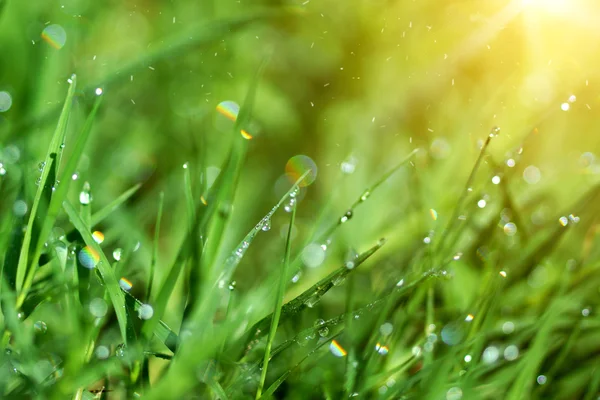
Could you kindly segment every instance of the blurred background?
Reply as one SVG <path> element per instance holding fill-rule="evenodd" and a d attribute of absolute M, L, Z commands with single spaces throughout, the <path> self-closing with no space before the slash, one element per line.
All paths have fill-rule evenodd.
<path fill-rule="evenodd" d="M 259 83 L 248 150 L 224 246 L 229 252 L 291 186 L 284 177 L 286 161 L 299 153 L 311 157 L 319 168 L 316 182 L 303 190 L 293 245 L 298 253 L 311 237 L 337 220 L 362 192 L 415 148 L 422 148 L 411 164 L 388 180 L 334 237 L 323 262 L 305 262 L 303 274 L 291 291 L 296 294 L 343 262 L 349 251 L 363 251 L 385 236 L 389 243 L 361 273 L 360 284 L 370 291 L 383 288 L 412 253 L 447 222 L 489 131 L 497 125 L 501 133 L 492 139 L 469 204 L 469 213 L 501 213 L 500 186 L 509 192 L 522 217 L 509 245 L 548 221 L 587 190 L 600 172 L 596 154 L 599 150 L 600 3 L 580 0 L 400 1 L 366 0 L 245 1 L 221 0 L 122 1 L 60 0 L 29 2 L 0 0 L 0 186 L 2 215 L 13 207 L 22 178 L 31 194 L 63 101 L 71 74 L 77 74 L 78 90 L 65 148 L 67 152 L 100 87 L 105 97 L 70 196 L 75 200 L 85 181 L 90 183 L 95 211 L 138 182 L 144 184 L 138 193 L 99 227 L 106 235 L 105 250 L 139 248 L 126 268 L 134 287 L 145 280 L 160 192 L 165 191 L 165 209 L 161 235 L 157 283 L 176 255 L 187 226 L 183 186 L 183 164 L 188 162 L 194 177 L 196 195 L 216 177 L 232 143 L 231 129 L 221 129 L 216 106 L 225 99 L 241 104 L 262 60 L 268 61 Z M 258 237 L 236 273 L 237 288 L 243 293 L 271 274 L 282 255 L 288 214 L 276 213 L 271 231 Z M 457 278 L 455 286 L 459 304 L 468 304 Z M 339 305 L 344 300 L 330 295 L 322 307 Z M 503 185 L 491 183 L 494 175 Z M 173 309 L 182 310 L 174 299 Z"/>

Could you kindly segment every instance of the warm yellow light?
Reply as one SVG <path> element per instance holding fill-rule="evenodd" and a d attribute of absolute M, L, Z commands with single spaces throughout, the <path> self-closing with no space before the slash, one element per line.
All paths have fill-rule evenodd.
<path fill-rule="evenodd" d="M 541 11 L 543 10 L 554 13 L 557 13 L 566 11 L 569 5 L 569 0 L 522 0 L 522 6 L 529 8 L 535 8 L 537 12 L 538 10 Z"/>

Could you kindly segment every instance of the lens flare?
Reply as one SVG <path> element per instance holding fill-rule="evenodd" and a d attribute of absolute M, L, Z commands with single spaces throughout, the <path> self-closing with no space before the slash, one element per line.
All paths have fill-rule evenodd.
<path fill-rule="evenodd" d="M 333 355 L 337 357 L 343 357 L 347 355 L 347 351 L 335 340 L 331 340 L 333 341 L 330 344 L 330 350 Z"/>
<path fill-rule="evenodd" d="M 57 24 L 53 24 L 46 27 L 42 32 L 41 37 L 45 41 L 55 49 L 59 50 L 65 45 L 67 37 L 66 33 L 63 27 Z"/>
<path fill-rule="evenodd" d="M 216 109 L 218 113 L 222 115 L 229 120 L 235 122 L 239 116 L 240 106 L 236 103 L 232 101 L 223 101 L 217 105 Z M 252 139 L 253 137 L 247 130 L 241 129 L 240 133 L 242 137 L 248 140 Z"/>
<path fill-rule="evenodd" d="M 309 157 L 305 155 L 297 155 L 289 159 L 285 167 L 285 173 L 292 182 L 296 182 L 308 171 L 308 173 L 299 184 L 300 187 L 304 187 L 308 186 L 314 182 L 317 176 L 317 167 L 314 161 Z"/>

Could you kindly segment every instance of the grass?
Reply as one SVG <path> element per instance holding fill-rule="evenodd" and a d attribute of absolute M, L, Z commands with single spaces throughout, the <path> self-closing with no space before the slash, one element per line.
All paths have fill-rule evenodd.
<path fill-rule="evenodd" d="M 598 292 L 599 285 L 597 140 L 575 135 L 565 144 L 559 135 L 572 126 L 594 132 L 595 97 L 568 77 L 555 83 L 553 94 L 577 89 L 577 100 L 537 97 L 533 105 L 525 101 L 533 77 L 504 69 L 503 59 L 486 59 L 489 50 L 514 48 L 488 32 L 454 24 L 436 14 L 461 16 L 462 5 L 433 14 L 415 3 L 372 7 L 361 2 L 331 15 L 333 3 L 252 7 L 239 3 L 183 2 L 104 10 L 91 3 L 73 1 L 34 10 L 17 2 L 0 2 L 0 31 L 16 33 L 0 37 L 15 59 L 0 74 L 0 110 L 3 90 L 14 96 L 11 108 L 0 112 L 0 327 L 2 334 L 0 397 L 46 399 L 167 399 L 369 398 L 378 399 L 596 399 L 600 394 Z M 29 48 L 27 21 L 43 21 L 64 25 L 68 40 L 61 50 L 35 36 Z M 449 55 L 453 63 L 439 69 L 439 48 L 457 48 L 484 34 L 490 46 Z M 240 99 L 240 109 L 225 118 L 216 105 L 227 99 Z M 521 63 L 539 78 L 551 68 Z M 125 28 L 129 41 L 103 37 Z M 480 69 L 488 71 L 476 84 L 464 83 Z M 518 34 L 518 17 L 501 30 Z M 569 54 L 583 66 L 587 55 Z M 433 85 L 441 76 L 453 85 Z M 526 103 L 521 109 L 506 109 L 505 105 Z M 292 158 L 306 153 L 312 160 Z M 517 96 L 508 87 L 521 87 Z"/>

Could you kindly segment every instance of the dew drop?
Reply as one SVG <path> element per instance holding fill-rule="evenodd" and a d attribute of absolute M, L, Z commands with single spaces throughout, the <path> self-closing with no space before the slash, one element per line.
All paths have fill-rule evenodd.
<path fill-rule="evenodd" d="M 117 248 L 113 251 L 112 255 L 115 261 L 120 261 L 121 259 L 122 254 L 122 250 L 121 248 Z"/>
<path fill-rule="evenodd" d="M 500 128 L 497 126 L 496 126 L 492 128 L 490 132 L 489 137 L 495 137 L 499 135 L 500 133 Z"/>
<path fill-rule="evenodd" d="M 0 112 L 5 112 L 9 110 L 11 108 L 12 104 L 12 99 L 11 94 L 5 91 L 0 91 Z"/>
<path fill-rule="evenodd" d="M 271 219 L 267 217 L 262 221 L 261 230 L 266 232 L 270 230 L 272 225 L 271 220 Z"/>
<path fill-rule="evenodd" d="M 367 200 L 371 194 L 369 189 L 368 189 L 364 191 L 360 198 L 361 201 L 363 202 Z"/>
<path fill-rule="evenodd" d="M 101 318 L 105 316 L 108 310 L 108 306 L 105 300 L 101 298 L 95 298 L 90 301 L 89 307 L 88 307 L 90 312 L 93 316 L 97 318 Z"/>
<path fill-rule="evenodd" d="M 493 346 L 488 346 L 484 351 L 482 357 L 482 361 L 486 364 L 491 364 L 497 361 L 498 358 L 500 353 L 497 347 Z"/>
<path fill-rule="evenodd" d="M 126 345 L 123 343 L 122 343 L 117 346 L 115 353 L 117 357 L 124 357 L 126 354 Z"/>
<path fill-rule="evenodd" d="M 108 347 L 104 346 L 101 345 L 96 348 L 94 353 L 98 359 L 103 360 L 108 358 L 110 354 Z"/>
<path fill-rule="evenodd" d="M 45 322 L 43 321 L 36 321 L 34 324 L 34 329 L 36 332 L 41 334 L 46 333 L 47 329 L 47 326 Z"/>
<path fill-rule="evenodd" d="M 344 223 L 351 219 L 353 215 L 353 214 L 352 210 L 348 210 L 340 219 L 340 223 Z"/>
<path fill-rule="evenodd" d="M 91 187 L 89 183 L 90 182 L 85 182 L 82 191 L 80 192 L 79 199 L 80 203 L 84 205 L 89 205 L 93 200 L 93 198 L 91 192 Z"/>
<path fill-rule="evenodd" d="M 152 307 L 148 304 L 143 304 L 139 307 L 138 311 L 138 315 L 140 319 L 145 320 L 152 318 L 154 311 Z"/>

